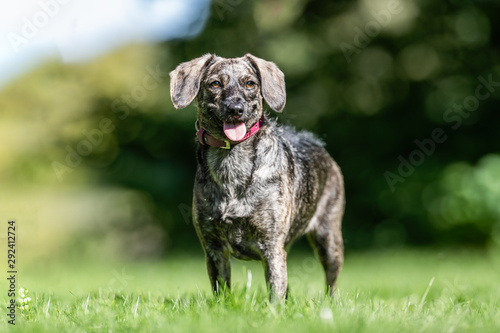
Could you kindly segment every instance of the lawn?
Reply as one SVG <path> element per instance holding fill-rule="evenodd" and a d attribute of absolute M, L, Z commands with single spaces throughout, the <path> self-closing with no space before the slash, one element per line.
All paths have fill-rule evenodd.
<path fill-rule="evenodd" d="M 339 281 L 339 293 L 333 301 L 323 295 L 323 278 L 321 267 L 311 255 L 292 252 L 289 257 L 289 271 L 290 297 L 285 304 L 269 305 L 260 263 L 233 261 L 233 293 L 216 298 L 211 295 L 203 258 L 195 256 L 178 256 L 161 261 L 107 262 L 100 260 L 89 261 L 76 258 L 62 262 L 30 264 L 20 268 L 17 288 L 28 288 L 31 299 L 30 309 L 17 309 L 16 327 L 8 324 L 4 313 L 0 325 L 0 331 L 37 332 L 250 332 L 490 332 L 500 332 L 500 259 L 497 253 L 478 251 L 432 251 L 394 250 L 348 254 Z M 7 300 L 3 292 L 2 307 L 6 313 Z M 9 288 L 2 282 L 3 291 Z"/>

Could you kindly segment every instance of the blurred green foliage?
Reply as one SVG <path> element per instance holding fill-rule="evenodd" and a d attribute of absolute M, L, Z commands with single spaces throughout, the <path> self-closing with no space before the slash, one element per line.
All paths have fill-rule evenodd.
<path fill-rule="evenodd" d="M 170 102 L 167 73 L 180 63 L 210 52 L 225 57 L 235 57 L 250 53 L 278 64 L 285 74 L 287 87 L 287 105 L 283 114 L 277 116 L 281 122 L 312 131 L 322 138 L 344 172 L 347 197 L 344 231 L 346 248 L 394 247 L 405 245 L 500 245 L 500 132 L 497 128 L 500 93 L 500 4 L 493 0 L 414 1 L 398 0 L 322 1 L 317 0 L 269 1 L 215 0 L 209 22 L 201 35 L 191 40 L 180 40 L 152 46 L 134 45 L 86 64 L 69 66 L 50 64 L 5 88 L 0 99 L 1 117 L 40 129 L 23 147 L 36 147 L 11 156 L 9 164 L 3 167 L 1 176 L 16 182 L 36 183 L 59 187 L 74 184 L 96 188 L 118 187 L 132 189 L 148 219 L 127 215 L 132 228 L 141 228 L 144 222 L 161 225 L 166 235 L 166 249 L 198 249 L 198 242 L 190 221 L 190 207 L 195 167 L 194 107 L 175 111 Z M 66 163 L 68 145 L 75 149 L 106 117 L 114 126 L 73 171 L 64 172 L 62 182 L 57 182 L 52 162 Z M 431 154 L 415 142 L 429 142 L 435 129 L 442 129 L 446 139 L 441 143 L 434 142 Z M 21 141 L 29 137 L 24 130 L 16 134 Z M 160 73 L 155 82 L 150 71 Z"/>

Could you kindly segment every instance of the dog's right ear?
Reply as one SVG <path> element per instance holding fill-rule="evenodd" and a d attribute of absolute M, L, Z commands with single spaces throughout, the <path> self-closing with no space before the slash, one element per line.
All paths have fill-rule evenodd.
<path fill-rule="evenodd" d="M 185 108 L 191 103 L 198 93 L 200 86 L 200 82 L 202 74 L 205 69 L 213 59 L 215 55 L 207 54 L 206 55 L 178 65 L 176 69 L 170 72 L 170 89 L 171 97 L 174 107 L 178 109 Z"/>

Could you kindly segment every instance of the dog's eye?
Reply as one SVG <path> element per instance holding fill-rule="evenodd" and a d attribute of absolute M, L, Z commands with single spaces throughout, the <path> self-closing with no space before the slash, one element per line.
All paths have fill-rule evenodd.
<path fill-rule="evenodd" d="M 255 86 L 255 82 L 251 81 L 247 81 L 246 84 L 246 88 L 250 89 L 254 87 Z"/>
<path fill-rule="evenodd" d="M 214 81 L 210 83 L 210 86 L 213 88 L 221 88 L 222 85 L 220 81 Z"/>

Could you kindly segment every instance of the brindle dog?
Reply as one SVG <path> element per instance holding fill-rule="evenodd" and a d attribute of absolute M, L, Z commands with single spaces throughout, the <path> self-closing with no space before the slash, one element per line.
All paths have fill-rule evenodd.
<path fill-rule="evenodd" d="M 228 59 L 209 54 L 182 64 L 170 73 L 171 83 L 171 97 L 175 108 L 186 108 L 194 99 L 197 106 L 198 145 L 197 154 L 198 163 L 194 188 L 193 211 L 193 223 L 205 252 L 208 272 L 213 290 L 216 294 L 223 288 L 230 287 L 230 256 L 245 260 L 262 260 L 271 301 L 284 299 L 287 295 L 287 249 L 295 239 L 305 233 L 314 247 L 325 270 L 327 289 L 333 295 L 343 260 L 343 244 L 341 224 L 345 203 L 343 179 L 340 169 L 324 148 L 324 144 L 309 132 L 298 132 L 288 126 L 278 126 L 264 111 L 263 99 L 276 113 L 284 109 L 286 97 L 284 75 L 275 64 L 248 54 L 243 57 Z"/>

